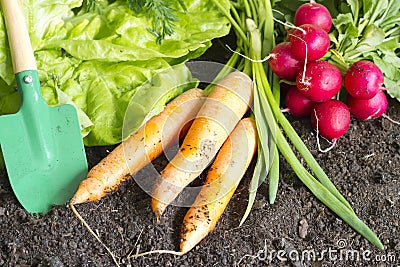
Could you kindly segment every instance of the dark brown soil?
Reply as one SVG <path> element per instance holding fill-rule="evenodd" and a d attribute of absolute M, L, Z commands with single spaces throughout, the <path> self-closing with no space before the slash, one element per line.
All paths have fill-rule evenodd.
<path fill-rule="evenodd" d="M 292 124 L 342 194 L 347 197 L 357 215 L 375 231 L 385 246 L 385 251 L 379 251 L 317 200 L 297 178 L 285 160 L 281 159 L 280 185 L 276 204 L 268 205 L 268 189 L 266 183 L 260 186 L 253 210 L 245 223 L 237 227 L 247 204 L 248 188 L 252 167 L 247 173 L 214 231 L 185 256 L 154 255 L 128 260 L 127 255 L 157 249 L 177 250 L 179 246 L 179 233 L 181 224 L 187 208 L 169 207 L 161 224 L 156 224 L 150 206 L 150 198 L 132 179 L 123 184 L 118 191 L 97 202 L 77 206 L 78 210 L 104 242 L 118 257 L 122 266 L 379 266 L 400 266 L 400 127 L 383 118 L 365 122 L 352 120 L 349 130 L 338 142 L 337 146 L 328 153 L 319 153 L 316 147 L 316 139 L 308 119 L 296 120 L 289 116 Z M 26 212 L 17 201 L 10 187 L 6 174 L 2 172 L 0 182 L 0 266 L 114 266 L 113 261 L 106 251 L 91 235 L 73 214 L 68 206 L 56 206 L 47 214 L 39 218 Z M 109 152 L 110 147 L 87 148 L 87 156 L 91 167 Z M 391 99 L 387 113 L 394 119 L 400 121 L 400 103 Z M 154 164 L 160 171 L 166 163 L 166 158 L 158 158 Z M 146 171 L 141 171 L 136 178 L 146 179 Z M 212 58 L 213 50 L 207 53 Z"/>

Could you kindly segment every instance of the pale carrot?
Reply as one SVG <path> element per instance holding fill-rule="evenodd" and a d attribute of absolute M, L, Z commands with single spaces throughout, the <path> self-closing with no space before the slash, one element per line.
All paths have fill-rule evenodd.
<path fill-rule="evenodd" d="M 86 179 L 81 182 L 77 191 L 69 203 L 74 204 L 97 201 L 108 193 L 114 190 L 124 181 L 130 178 L 141 169 L 153 160 L 162 154 L 164 150 L 178 140 L 180 133 L 185 127 L 187 123 L 193 120 L 203 103 L 206 95 L 204 91 L 196 88 L 185 92 L 168 103 L 162 112 L 152 118 L 127 139 L 118 146 L 106 157 L 90 170 Z"/>
<path fill-rule="evenodd" d="M 180 252 L 184 254 L 191 250 L 197 244 L 210 232 L 212 231 L 223 213 L 238 185 L 245 173 L 255 153 L 257 145 L 257 137 L 255 121 L 251 118 L 245 118 L 240 121 L 222 147 L 207 174 L 207 179 L 191 208 L 188 211 L 184 219 L 181 233 Z"/>
<path fill-rule="evenodd" d="M 128 256 L 128 258 L 133 258 L 153 254 L 167 254 L 182 255 L 187 253 L 209 233 L 213 230 L 235 191 L 246 171 L 256 151 L 257 145 L 257 134 L 254 119 L 250 118 L 245 118 L 240 121 L 224 143 L 217 155 L 210 169 L 207 174 L 207 178 L 192 206 L 188 211 L 183 221 L 181 232 L 180 251 L 162 250 L 155 250 Z"/>
<path fill-rule="evenodd" d="M 161 173 L 161 177 L 156 183 L 152 192 L 152 208 L 157 218 L 163 214 L 166 208 L 188 184 L 201 174 L 201 173 L 211 162 L 230 133 L 246 112 L 252 99 L 252 90 L 253 85 L 251 79 L 245 74 L 241 72 L 234 72 L 229 74 L 216 85 L 208 96 L 192 124 L 177 154 L 169 163 Z"/>

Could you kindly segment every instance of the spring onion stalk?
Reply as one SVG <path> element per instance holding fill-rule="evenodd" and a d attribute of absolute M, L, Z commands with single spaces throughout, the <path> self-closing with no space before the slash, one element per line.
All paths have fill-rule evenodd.
<path fill-rule="evenodd" d="M 277 195 L 279 180 L 279 151 L 277 147 L 276 148 L 276 144 L 271 142 L 271 146 L 274 146 L 274 148 L 270 150 L 274 152 L 272 156 L 273 160 L 272 163 L 271 168 L 268 175 L 269 200 L 270 204 L 274 204 Z M 280 102 L 280 85 L 278 76 L 277 76 L 273 73 L 271 69 L 268 70 L 269 78 L 269 80 L 272 81 L 273 91 L 272 90 L 275 100 L 279 106 Z"/>

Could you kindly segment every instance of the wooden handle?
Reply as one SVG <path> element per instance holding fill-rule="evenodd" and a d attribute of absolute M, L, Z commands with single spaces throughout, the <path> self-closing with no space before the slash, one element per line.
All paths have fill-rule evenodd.
<path fill-rule="evenodd" d="M 27 70 L 36 70 L 36 63 L 32 48 L 26 23 L 22 4 L 20 0 L 0 0 L 4 16 L 7 32 L 9 44 L 11 52 L 14 73 L 18 73 Z"/>

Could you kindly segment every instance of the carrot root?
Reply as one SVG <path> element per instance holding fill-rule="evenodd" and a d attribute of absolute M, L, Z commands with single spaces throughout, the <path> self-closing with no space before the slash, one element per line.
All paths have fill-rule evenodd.
<path fill-rule="evenodd" d="M 197 244 L 209 233 L 214 229 L 220 217 L 224 211 L 246 171 L 255 153 L 257 145 L 257 137 L 255 121 L 251 118 L 245 118 L 240 121 L 222 147 L 209 171 L 207 175 L 207 179 L 192 206 L 188 211 L 184 219 L 181 234 L 180 251 L 184 254 L 191 250 Z"/>
<path fill-rule="evenodd" d="M 195 117 L 202 105 L 206 94 L 203 90 L 195 88 L 185 92 L 167 104 L 164 110 L 159 114 L 153 117 L 136 132 L 118 146 L 106 157 L 90 170 L 86 179 L 81 182 L 76 193 L 70 201 L 71 204 L 77 204 L 87 202 L 97 201 L 103 197 L 108 193 L 114 190 L 124 181 L 130 178 L 154 159 L 162 154 L 163 151 L 177 141 L 179 137 L 180 131 L 186 129 L 185 125 Z"/>
<path fill-rule="evenodd" d="M 234 72 L 229 74 L 216 85 L 206 99 L 191 126 L 177 154 L 169 163 L 161 173 L 161 179 L 155 184 L 152 194 L 152 208 L 156 217 L 159 219 L 162 215 L 167 207 L 188 184 L 198 177 L 213 159 L 224 142 L 230 133 L 246 112 L 251 102 L 252 96 L 252 80 L 245 74 L 241 72 Z"/>

